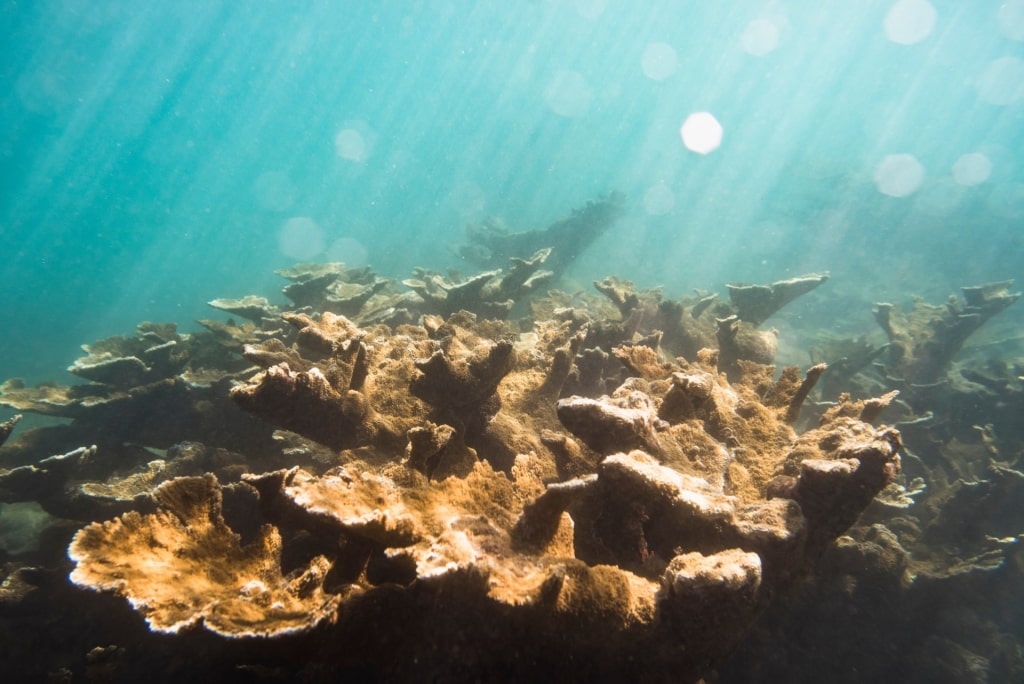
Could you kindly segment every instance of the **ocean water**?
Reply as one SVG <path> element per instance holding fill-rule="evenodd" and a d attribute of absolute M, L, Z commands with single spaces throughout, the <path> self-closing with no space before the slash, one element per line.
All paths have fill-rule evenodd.
<path fill-rule="evenodd" d="M 187 331 L 193 319 L 210 315 L 206 300 L 251 293 L 275 296 L 283 282 L 271 271 L 299 260 L 339 260 L 403 279 L 414 266 L 469 269 L 451 254 L 469 222 L 499 216 L 514 231 L 543 227 L 598 194 L 614 190 L 628 196 L 628 213 L 573 268 L 581 286 L 611 273 L 676 295 L 697 288 L 722 291 L 725 282 L 767 282 L 809 271 L 831 271 L 830 294 L 864 302 L 864 322 L 871 302 L 922 295 L 935 302 L 964 285 L 1018 276 L 1024 261 L 1024 21 L 1020 2 L 753 2 L 617 2 L 613 0 L 494 2 L 4 2 L 0 106 L 0 282 L 5 299 L 0 376 L 52 380 L 77 354 L 77 345 L 112 334 L 127 334 L 142 320 L 175 321 Z M 704 111 L 722 128 L 720 146 L 703 154 L 687 149 L 679 131 L 688 116 Z"/>
<path fill-rule="evenodd" d="M 470 225 L 496 216 L 512 230 L 540 229 L 606 192 L 626 196 L 624 216 L 573 263 L 560 288 L 592 290 L 591 282 L 611 274 L 677 297 L 697 289 L 724 293 L 726 283 L 774 281 L 827 270 L 830 281 L 781 314 L 782 360 L 807 365 L 806 349 L 785 331 L 829 329 L 885 339 L 870 315 L 873 302 L 943 301 L 962 287 L 1024 276 L 1024 0 L 737 0 L 731 3 L 688 0 L 304 0 L 135 2 L 104 0 L 0 0 L 0 379 L 75 382 L 64 370 L 80 353 L 79 346 L 112 335 L 130 335 L 140 321 L 175 322 L 182 331 L 198 330 L 195 319 L 223 317 L 206 305 L 210 299 L 258 294 L 284 304 L 275 270 L 303 261 L 342 261 L 400 281 L 418 267 L 474 273 L 455 251 Z M 1001 339 L 1024 336 L 1024 305 L 1017 303 L 989 324 L 986 335 Z"/>

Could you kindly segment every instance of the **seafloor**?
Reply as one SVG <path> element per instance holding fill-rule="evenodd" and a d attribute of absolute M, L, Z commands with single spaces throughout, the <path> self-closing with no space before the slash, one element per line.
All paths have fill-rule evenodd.
<path fill-rule="evenodd" d="M 675 300 L 609 276 L 590 293 L 556 290 L 570 262 L 617 220 L 622 199 L 608 195 L 541 230 L 516 233 L 495 222 L 473 227 L 459 253 L 483 271 L 469 276 L 420 269 L 401 282 L 339 264 L 301 264 L 283 271 L 285 307 L 258 295 L 209 302 L 222 316 L 185 335 L 172 323 L 141 323 L 133 335 L 96 341 L 68 369 L 77 382 L 34 386 L 10 379 L 0 389 L 0 405 L 53 418 L 27 430 L 13 418 L 0 426 L 0 577 L 0 667 L 19 681 L 585 681 L 1024 681 L 1022 628 L 1024 379 L 1010 339 L 963 350 L 968 337 L 1018 298 L 1009 281 L 967 287 L 944 303 L 873 307 L 887 344 L 820 333 L 807 344 L 807 369 L 774 367 L 780 333 L 766 325 L 779 310 L 828 282 L 824 273 Z"/>

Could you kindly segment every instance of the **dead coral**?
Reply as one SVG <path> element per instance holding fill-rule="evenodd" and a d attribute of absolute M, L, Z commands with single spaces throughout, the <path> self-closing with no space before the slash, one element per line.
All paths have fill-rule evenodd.
<path fill-rule="evenodd" d="M 826 274 L 812 274 L 764 285 L 728 284 L 730 302 L 740 320 L 744 321 L 755 327 L 759 326 L 777 311 L 791 301 L 816 288 L 826 281 L 830 277 Z"/>
<path fill-rule="evenodd" d="M 774 359 L 777 349 L 777 333 L 772 330 L 764 331 L 755 329 L 744 324 L 735 314 L 726 318 L 716 320 L 717 327 L 716 334 L 721 366 L 731 377 L 736 377 L 739 361 L 750 361 L 761 364 L 770 364 Z"/>
<path fill-rule="evenodd" d="M 414 373 L 414 360 L 425 353 L 430 344 L 421 333 L 414 338 L 379 328 L 368 331 L 361 330 L 345 317 L 326 313 L 317 320 L 303 314 L 287 314 L 285 319 L 299 329 L 296 341 L 299 349 L 290 349 L 278 343 L 246 348 L 247 356 L 258 362 L 276 364 L 231 391 L 231 396 L 241 407 L 277 425 L 336 449 L 342 449 L 373 444 L 387 451 L 404 448 L 406 431 L 417 425 L 427 411 L 418 399 L 405 394 L 405 388 Z M 295 357 L 303 370 L 293 370 L 290 365 Z"/>
<path fill-rule="evenodd" d="M 816 364 L 827 363 L 827 369 L 823 376 L 820 389 L 822 398 L 833 400 L 842 392 L 850 392 L 853 388 L 853 377 L 868 368 L 870 364 L 887 350 L 887 345 L 876 345 L 868 341 L 866 337 L 862 335 L 855 338 L 825 338 L 809 350 L 811 361 Z"/>
<path fill-rule="evenodd" d="M 551 249 L 546 265 L 558 278 L 571 262 L 599 237 L 609 229 L 622 213 L 624 199 L 621 195 L 613 193 L 605 197 L 589 202 L 583 207 L 575 210 L 570 217 L 560 220 L 541 230 L 513 233 L 497 220 L 467 228 L 469 244 L 459 248 L 460 255 L 483 268 L 501 267 L 508 258 L 526 259 L 543 249 Z"/>
<path fill-rule="evenodd" d="M 675 301 L 613 277 L 595 284 L 599 294 L 554 292 L 529 302 L 534 320 L 507 320 L 510 311 L 565 266 L 555 244 L 531 242 L 598 228 L 615 213 L 606 203 L 551 231 L 523 238 L 488 230 L 487 244 L 521 254 L 476 253 L 495 271 L 466 279 L 419 270 L 414 292 L 399 293 L 369 270 L 310 264 L 283 271 L 296 311 L 280 312 L 260 298 L 214 301 L 247 323 L 204 323 L 209 332 L 180 336 L 172 326 L 146 326 L 131 340 L 97 342 L 82 370 L 106 381 L 78 389 L 5 384 L 3 398 L 74 418 L 62 440 L 99 445 L 95 451 L 51 448 L 53 432 L 21 433 L 1 450 L 0 496 L 33 501 L 80 524 L 118 516 L 81 529 L 70 547 L 77 584 L 124 596 L 158 631 L 180 635 L 163 643 L 225 645 L 216 637 L 244 635 L 234 667 L 274 667 L 274 676 L 366 674 L 385 679 L 559 678 L 697 680 L 724 657 L 776 595 L 814 572 L 819 558 L 840 559 L 847 587 L 890 571 L 943 579 L 959 572 L 942 558 L 919 558 L 932 543 L 978 551 L 967 574 L 1009 564 L 1013 516 L 992 502 L 1012 500 L 1022 480 L 1005 452 L 1019 442 L 997 421 L 977 420 L 975 457 L 941 459 L 908 457 L 916 471 L 899 480 L 900 437 L 894 429 L 871 425 L 894 395 L 858 402 L 842 397 L 806 432 L 797 416 L 825 368 L 775 370 L 775 332 L 758 328 L 781 305 L 825 280 L 819 275 L 766 286 L 730 286 L 730 302 L 705 292 Z M 201 434 L 182 396 L 210 415 L 234 383 L 233 399 L 251 413 L 251 449 L 243 449 L 230 421 L 204 436 L 230 450 L 184 443 L 153 453 L 165 436 Z M 1020 391 L 1013 369 L 973 366 L 958 380 L 978 396 L 1008 398 L 1008 416 Z M 989 506 L 1012 521 L 981 545 L 964 510 Z M 883 529 L 874 495 L 904 485 L 900 518 Z M 164 432 L 139 430 L 148 413 Z M 160 391 L 179 402 L 145 403 Z M 109 437 L 123 418 L 134 430 Z M 859 515 L 874 526 L 850 528 Z"/>
<path fill-rule="evenodd" d="M 0 469 L 0 501 L 7 503 L 23 501 L 36 501 L 45 506 L 55 498 L 59 500 L 64 497 L 67 483 L 82 462 L 94 457 L 98 448 L 93 445 L 89 447 L 80 447 L 64 454 L 55 455 L 42 459 L 37 463 L 19 466 L 8 470 Z"/>
<path fill-rule="evenodd" d="M 280 314 L 279 308 L 273 305 L 264 297 L 251 295 L 238 299 L 218 298 L 207 303 L 211 307 L 246 318 L 256 324 L 260 324 L 265 320 L 271 320 L 277 318 Z"/>
<path fill-rule="evenodd" d="M 234 449 L 250 451 L 254 456 L 265 452 L 267 427 L 243 413 L 227 399 L 231 380 L 248 372 L 249 364 L 212 333 L 178 334 L 173 324 L 140 323 L 133 338 L 113 337 L 83 347 L 88 352 L 67 370 L 88 379 L 91 383 L 66 386 L 48 382 L 29 388 L 17 378 L 0 384 L 0 404 L 24 411 L 73 420 L 71 425 L 48 428 L 53 433 L 66 435 L 62 443 L 52 445 L 50 453 L 70 450 L 83 444 L 80 433 L 92 434 L 88 439 L 116 452 L 119 445 L 130 443 L 166 448 L 182 440 L 199 441 Z"/>
<path fill-rule="evenodd" d="M 816 288 L 829 278 L 823 274 L 811 274 L 767 285 L 730 285 L 730 303 L 717 302 L 717 295 L 699 292 L 696 299 L 665 300 L 659 289 L 636 291 L 632 282 L 609 278 L 595 283 L 595 287 L 605 295 L 619 313 L 620 323 L 612 325 L 606 322 L 594 328 L 585 346 L 604 343 L 610 347 L 619 344 L 635 344 L 641 338 L 657 333 L 659 343 L 671 354 L 691 359 L 703 348 L 718 348 L 721 355 L 720 366 L 732 376 L 735 371 L 737 361 L 746 360 L 769 365 L 774 360 L 777 344 L 777 333 L 773 330 L 759 330 L 760 325 L 781 308 L 796 298 Z M 609 335 L 614 338 L 610 346 L 605 340 Z"/>
<path fill-rule="evenodd" d="M 416 269 L 414 278 L 404 280 L 403 284 L 418 294 L 422 299 L 424 312 L 449 316 L 460 311 L 467 311 L 482 317 L 497 319 L 507 318 L 517 300 L 522 301 L 527 295 L 548 282 L 553 276 L 551 271 L 541 269 L 551 252 L 550 247 L 536 251 L 530 258 L 510 258 L 511 267 L 506 273 L 499 269 L 476 274 L 464 279 L 452 274 L 447 276 L 424 269 Z"/>
<path fill-rule="evenodd" d="M 506 339 L 474 348 L 468 347 L 454 334 L 444 338 L 437 349 L 427 358 L 415 361 L 420 374 L 413 378 L 410 389 L 413 394 L 435 407 L 446 409 L 459 409 L 475 406 L 484 402 L 494 394 L 500 381 L 511 371 L 514 359 L 512 340 Z"/>
<path fill-rule="evenodd" d="M 392 280 L 378 277 L 369 267 L 347 268 L 341 263 L 302 263 L 274 272 L 292 282 L 283 289 L 283 294 L 294 303 L 294 309 L 334 314 L 347 317 L 361 324 L 387 323 L 395 325 L 413 322 L 414 316 L 407 307 L 417 305 L 417 297 L 412 293 L 400 292 Z"/>
<path fill-rule="evenodd" d="M 952 296 L 944 306 L 928 305 L 919 299 L 915 300 L 912 311 L 908 314 L 889 303 L 878 303 L 873 312 L 877 321 L 889 338 L 888 357 L 885 364 L 887 374 L 911 384 L 924 385 L 938 382 L 967 338 L 987 321 L 1015 302 L 1021 293 L 1011 293 L 1012 279 L 979 286 L 962 288 L 963 302 Z"/>
<path fill-rule="evenodd" d="M 368 416 L 366 400 L 357 390 L 345 390 L 344 394 L 332 387 L 322 372 L 315 366 L 308 371 L 294 372 L 286 364 L 274 365 L 256 378 L 252 384 L 235 388 L 231 395 L 238 405 L 264 419 L 334 448 L 341 449 L 368 444 L 372 430 L 364 424 Z"/>
<path fill-rule="evenodd" d="M 611 395 L 595 399 L 573 396 L 556 402 L 558 418 L 566 428 L 597 453 L 605 455 L 639 448 L 686 472 L 691 472 L 719 485 L 729 479 L 732 490 L 746 497 L 759 497 L 784 460 L 787 451 L 797 438 L 791 426 L 801 405 L 823 369 L 815 366 L 801 382 L 795 369 L 787 369 L 777 381 L 772 377 L 775 368 L 743 361 L 738 366 L 741 376 L 732 386 L 716 371 L 717 352 L 701 354 L 701 363 L 677 365 L 647 362 L 648 380 L 633 377 Z M 629 355 L 633 366 L 638 367 L 638 354 L 623 347 L 619 356 Z"/>
<path fill-rule="evenodd" d="M 122 594 L 142 613 L 153 631 L 174 633 L 197 624 L 225 637 L 275 636 L 308 630 L 333 616 L 341 596 L 324 593 L 322 585 L 330 565 L 325 557 L 314 558 L 303 572 L 291 578 L 283 577 L 280 566 L 281 538 L 274 526 L 264 526 L 254 541 L 242 547 L 238 536 L 225 524 L 221 511 L 221 493 L 213 476 L 173 480 L 153 492 L 161 510 L 145 517 L 132 511 L 115 520 L 85 527 L 75 537 L 67 553 L 76 564 L 70 579 L 79 586 Z"/>
<path fill-rule="evenodd" d="M 605 454 L 641 448 L 658 455 L 662 452 L 656 430 L 667 426 L 658 419 L 655 407 L 650 397 L 642 391 L 633 391 L 624 386 L 617 392 L 618 396 L 606 397 L 600 400 L 577 397 L 566 398 L 558 401 L 557 408 L 559 418 L 568 430 L 597 452 Z"/>
<path fill-rule="evenodd" d="M 13 431 L 18 422 L 22 419 L 22 414 L 17 414 L 0 424 L 0 447 L 5 442 Z"/>
<path fill-rule="evenodd" d="M 635 374 L 612 397 L 554 400 L 548 384 L 560 349 L 577 349 L 583 337 L 562 326 L 514 343 L 502 326 L 479 322 L 469 315 L 426 321 L 426 332 L 398 336 L 385 329 L 365 330 L 325 313 L 319 320 L 302 315 L 290 318 L 300 329 L 295 346 L 319 357 L 305 372 L 274 364 L 234 395 L 283 425 L 341 449 L 377 447 L 319 477 L 299 468 L 244 478 L 259 492 L 260 508 L 274 525 L 243 547 L 220 517 L 214 481 L 177 480 L 156 489 L 159 512 L 144 516 L 132 512 L 104 526 L 88 526 L 72 544 L 78 582 L 125 593 L 158 629 L 172 631 L 200 620 L 215 632 L 229 634 L 241 629 L 234 611 L 257 610 L 255 633 L 275 634 L 354 614 L 386 592 L 400 615 L 414 603 L 455 592 L 458 614 L 491 610 L 500 604 L 549 627 L 563 620 L 584 620 L 610 644 L 675 642 L 699 651 L 700 659 L 718 657 L 744 632 L 767 597 L 797 575 L 896 472 L 895 442 L 846 417 L 849 438 L 827 425 L 813 444 L 840 442 L 838 447 L 807 452 L 840 475 L 819 487 L 816 467 L 794 475 L 789 499 L 765 500 L 768 480 L 793 456 L 792 414 L 814 382 L 789 369 L 776 381 L 771 368 L 743 362 L 736 387 L 715 369 L 716 353 L 702 353 L 697 364 L 671 364 L 646 345 L 617 348 L 618 361 Z M 149 585 L 136 565 L 117 566 L 129 580 L 84 579 L 102 555 L 121 557 L 145 536 L 154 534 L 203 562 L 214 553 L 233 565 L 226 581 L 170 610 L 163 591 Z M 543 488 L 553 471 L 534 429 L 569 458 L 572 440 L 549 432 L 558 419 L 602 458 L 593 475 Z M 283 538 L 267 530 L 287 530 L 287 539 L 308 539 L 301 581 L 283 578 L 275 555 Z M 294 611 L 267 615 L 250 606 L 251 594 L 288 607 L 308 598 L 316 604 L 310 622 L 293 627 Z M 712 633 L 685 628 L 685 616 L 695 611 L 717 611 L 723 616 Z M 402 442 L 375 440 L 381 418 L 402 416 Z M 475 457 L 526 445 L 501 472 Z M 205 570 L 187 565 L 186 596 L 210 579 Z M 576 645 L 604 667 L 618 647 L 593 650 Z M 422 473 L 452 472 L 452 454 L 466 468 L 459 475 L 427 480 Z M 669 660 L 684 671 L 698 672 L 697 660 L 678 655 Z M 278 346 L 263 351 L 269 361 L 298 351 Z M 133 556 L 143 561 L 166 552 L 159 547 Z M 456 418 L 455 425 L 428 421 L 430 414 Z M 310 595 L 294 596 L 302 581 L 313 587 Z M 406 599 L 386 586 L 407 587 Z M 576 469 L 589 458 L 577 449 Z M 483 422 L 472 431 L 467 415 Z"/>

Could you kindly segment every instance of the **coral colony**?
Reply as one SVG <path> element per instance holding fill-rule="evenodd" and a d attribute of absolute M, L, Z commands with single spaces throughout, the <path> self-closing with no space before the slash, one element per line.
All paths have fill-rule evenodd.
<path fill-rule="evenodd" d="M 96 341 L 68 370 L 86 383 L 29 387 L 14 379 L 3 384 L 0 405 L 68 420 L 61 424 L 16 432 L 13 418 L 0 431 L 0 501 L 34 502 L 57 521 L 41 535 L 37 551 L 7 558 L 0 606 L 27 626 L 8 643 L 39 637 L 63 644 L 33 667 L 52 676 L 83 670 L 119 678 L 149 677 L 153 661 L 170 677 L 264 671 L 280 678 L 335 675 L 428 680 L 547 678 L 696 681 L 723 662 L 776 600 L 825 578 L 891 578 L 894 605 L 919 592 L 964 585 L 974 572 L 998 577 L 1020 526 L 963 522 L 972 506 L 1004 507 L 1021 493 L 1022 388 L 1020 365 L 955 358 L 969 335 L 1016 300 L 1009 281 L 970 288 L 944 306 L 878 304 L 874 312 L 890 343 L 822 339 L 807 370 L 774 368 L 778 332 L 761 327 L 775 312 L 828 280 L 819 273 L 767 285 L 729 285 L 727 302 L 711 292 L 674 301 L 609 276 L 590 294 L 553 290 L 572 259 L 616 222 L 623 198 L 600 197 L 544 230 L 516 233 L 493 221 L 471 229 L 461 255 L 486 270 L 468 277 L 420 269 L 401 283 L 337 263 L 302 264 L 283 270 L 285 307 L 257 295 L 209 302 L 231 318 L 200 321 L 205 331 L 182 335 L 173 324 L 142 323 L 133 335 Z"/>

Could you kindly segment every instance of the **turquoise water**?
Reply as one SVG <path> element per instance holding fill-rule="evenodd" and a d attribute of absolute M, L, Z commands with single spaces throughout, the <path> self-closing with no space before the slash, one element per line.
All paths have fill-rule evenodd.
<path fill-rule="evenodd" d="M 1020 1 L 693 2 L 541 1 L 505 2 L 5 2 L 0 9 L 3 88 L 0 94 L 0 281 L 5 301 L 0 377 L 67 380 L 61 369 L 77 356 L 77 345 L 111 334 L 128 334 L 140 320 L 175 321 L 187 331 L 195 318 L 212 316 L 206 300 L 252 293 L 275 296 L 283 282 L 272 271 L 300 259 L 370 263 L 382 275 L 403 279 L 415 265 L 474 270 L 451 254 L 469 222 L 496 215 L 517 231 L 542 227 L 599 194 L 616 189 L 630 198 L 625 217 L 573 266 L 579 286 L 612 273 L 677 295 L 695 288 L 723 291 L 726 281 L 772 281 L 809 271 L 829 270 L 828 302 L 854 302 L 859 326 L 870 330 L 870 302 L 920 295 L 937 302 L 962 285 L 1015 277 L 1024 263 L 1024 41 L 1024 8 Z M 695 112 L 707 112 L 721 127 L 721 144 L 703 155 L 684 146 L 680 126 Z"/>

